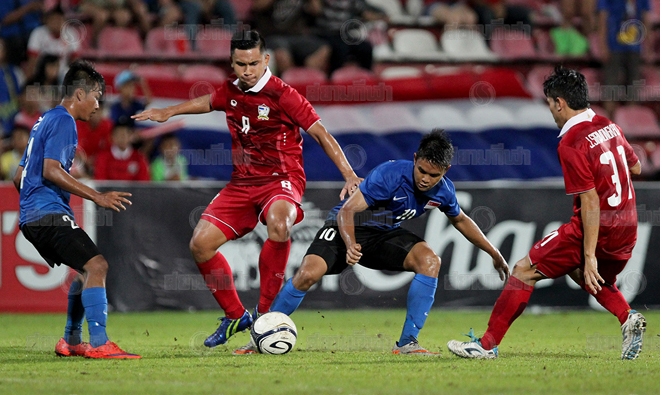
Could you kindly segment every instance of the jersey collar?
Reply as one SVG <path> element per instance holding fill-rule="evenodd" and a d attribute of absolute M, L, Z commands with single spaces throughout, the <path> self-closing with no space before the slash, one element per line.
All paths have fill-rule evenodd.
<path fill-rule="evenodd" d="M 253 87 L 247 90 L 246 92 L 252 92 L 257 93 L 261 91 L 267 83 L 272 75 L 272 74 L 268 66 L 264 74 Z M 238 86 L 239 81 L 239 77 L 232 83 L 236 86 Z"/>
<path fill-rule="evenodd" d="M 572 117 L 565 123 L 558 136 L 559 138 L 563 136 L 569 129 L 578 124 L 582 122 L 587 122 L 585 121 L 591 122 L 593 118 L 596 114 L 592 109 L 588 108 L 587 110 Z"/>

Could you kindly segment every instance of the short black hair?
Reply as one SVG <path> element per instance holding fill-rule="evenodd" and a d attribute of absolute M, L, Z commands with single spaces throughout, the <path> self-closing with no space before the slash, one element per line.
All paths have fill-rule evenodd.
<path fill-rule="evenodd" d="M 103 77 L 99 72 L 95 70 L 93 65 L 89 62 L 84 60 L 75 60 L 70 66 L 64 78 L 62 90 L 64 97 L 68 98 L 72 97 L 76 89 L 81 88 L 88 94 L 97 84 L 102 94 L 105 92 L 105 81 Z"/>
<path fill-rule="evenodd" d="M 239 30 L 233 34 L 231 41 L 231 55 L 235 49 L 247 50 L 259 47 L 260 53 L 263 54 L 266 49 L 266 44 L 264 38 L 255 30 Z"/>
<path fill-rule="evenodd" d="M 443 169 L 450 167 L 454 151 L 451 140 L 447 134 L 443 129 L 434 129 L 433 131 L 422 138 L 418 149 L 416 153 L 416 158 L 426 160 L 432 164 Z"/>
<path fill-rule="evenodd" d="M 555 100 L 560 97 L 564 99 L 572 110 L 581 110 L 589 107 L 588 94 L 588 87 L 585 76 L 576 70 L 570 69 L 557 65 L 551 75 L 547 77 L 543 84 L 543 89 L 545 96 Z"/>

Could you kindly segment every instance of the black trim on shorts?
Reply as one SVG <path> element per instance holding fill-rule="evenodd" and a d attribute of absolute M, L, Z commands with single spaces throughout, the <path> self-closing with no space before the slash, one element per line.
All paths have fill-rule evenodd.
<path fill-rule="evenodd" d="M 81 229 L 67 213 L 49 214 L 36 221 L 25 224 L 20 228 L 26 239 L 32 243 L 40 254 L 51 267 L 62 264 L 70 267 L 82 273 L 84 265 L 91 259 L 100 254 L 98 248 L 85 231 Z"/>
<path fill-rule="evenodd" d="M 355 231 L 356 242 L 362 245 L 362 257 L 358 264 L 376 270 L 406 271 L 404 264 L 405 258 L 413 247 L 418 243 L 425 240 L 405 229 L 399 228 L 391 230 L 383 230 L 372 227 L 356 226 Z M 305 255 L 317 255 L 323 258 L 327 265 L 327 274 L 340 274 L 348 265 L 346 261 L 346 248 L 337 226 L 328 221 L 317 233 Z"/>

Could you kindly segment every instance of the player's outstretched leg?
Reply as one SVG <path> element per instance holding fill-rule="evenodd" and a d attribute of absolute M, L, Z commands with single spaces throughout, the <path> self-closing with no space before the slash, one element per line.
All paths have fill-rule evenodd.
<path fill-rule="evenodd" d="M 516 264 L 503 290 L 495 304 L 488 324 L 488 328 L 482 338 L 476 338 L 473 334 L 473 330 L 467 335 L 471 338 L 469 342 L 462 342 L 454 340 L 449 341 L 447 345 L 449 350 L 457 356 L 467 358 L 496 358 L 498 354 L 498 346 L 512 323 L 519 317 L 526 307 L 532 293 L 534 283 L 543 277 L 537 272 L 527 256 Z"/>
<path fill-rule="evenodd" d="M 81 295 L 81 298 L 88 324 L 88 328 L 90 336 L 90 346 L 86 351 L 84 356 L 87 358 L 100 359 L 136 359 L 141 358 L 140 355 L 128 353 L 123 350 L 115 343 L 109 340 L 106 332 L 107 312 L 107 302 L 105 285 L 105 281 L 108 265 L 107 261 L 101 255 L 97 255 L 85 264 L 83 268 L 86 274 L 85 285 Z"/>
<path fill-rule="evenodd" d="M 433 303 L 438 281 L 437 277 L 440 269 L 440 259 L 425 242 L 418 242 L 411 250 L 405 259 L 404 267 L 417 273 L 411 283 L 407 299 L 407 314 L 400 338 L 395 344 L 392 350 L 392 354 L 423 355 L 430 356 L 439 354 L 428 350 L 419 345 L 417 338 L 420 331 L 423 327 Z"/>
<path fill-rule="evenodd" d="M 70 286 L 68 294 L 67 322 L 65 327 L 64 336 L 58 342 L 55 348 L 55 354 L 62 357 L 79 356 L 84 356 L 85 352 L 89 347 L 89 343 L 82 341 L 82 325 L 84 317 L 84 309 L 81 296 L 84 278 L 78 273 Z"/>

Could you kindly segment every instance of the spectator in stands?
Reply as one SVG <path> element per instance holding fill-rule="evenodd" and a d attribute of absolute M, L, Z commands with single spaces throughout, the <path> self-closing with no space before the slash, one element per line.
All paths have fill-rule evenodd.
<path fill-rule="evenodd" d="M 195 49 L 195 40 L 198 24 L 209 24 L 229 30 L 235 30 L 234 26 L 237 24 L 234 9 L 228 0 L 179 0 L 178 4 L 182 11 L 183 15 L 184 26 L 190 39 L 192 47 Z M 156 0 L 147 0 L 153 2 Z"/>
<path fill-rule="evenodd" d="M 437 22 L 445 25 L 444 30 L 451 30 L 460 27 L 472 27 L 477 23 L 478 17 L 476 13 L 465 1 L 449 0 L 426 0 L 424 4 L 425 6 L 424 14 L 434 17 Z"/>
<path fill-rule="evenodd" d="M 21 91 L 19 81 L 19 71 L 16 66 L 6 63 L 6 48 L 4 39 L 0 38 L 0 138 L 7 136 L 13 129 L 15 116 L 19 110 L 19 98 Z"/>
<path fill-rule="evenodd" d="M 8 180 L 12 180 L 15 174 L 28 143 L 30 130 L 20 126 L 16 126 L 12 132 L 11 137 L 11 144 L 12 148 L 10 151 L 6 152 L 0 156 L 0 179 Z"/>
<path fill-rule="evenodd" d="M 43 7 L 43 0 L 2 0 L 0 3 L 0 37 L 4 38 L 7 55 L 7 61 L 11 64 L 19 66 L 27 59 L 27 46 L 28 40 L 32 31 L 41 24 L 41 15 Z"/>
<path fill-rule="evenodd" d="M 84 174 L 94 174 L 94 167 L 99 153 L 109 150 L 111 145 L 111 135 L 113 127 L 112 121 L 108 118 L 104 112 L 104 102 L 100 101 L 98 110 L 93 114 L 88 122 L 80 121 L 76 121 L 76 125 L 78 136 L 78 143 L 76 157 L 78 161 L 84 164 Z"/>
<path fill-rule="evenodd" d="M 310 1 L 288 0 L 254 0 L 251 10 L 254 28 L 264 37 L 268 48 L 274 51 L 277 72 L 281 74 L 291 67 L 298 66 L 304 66 L 317 69 L 326 72 L 331 51 L 331 47 L 321 38 L 311 34 L 307 22 L 310 16 Z"/>
<path fill-rule="evenodd" d="M 472 7 L 478 16 L 478 23 L 484 31 L 486 39 L 489 40 L 494 29 L 505 25 L 509 29 L 521 29 L 531 34 L 532 28 L 532 10 L 526 6 L 506 4 L 505 0 L 470 0 Z"/>
<path fill-rule="evenodd" d="M 133 131 L 129 126 L 123 125 L 116 125 L 112 132 L 112 144 L 109 150 L 100 153 L 96 159 L 94 178 L 97 180 L 117 180 L 140 181 L 147 181 L 150 179 L 147 161 L 142 153 L 132 148 L 131 143 Z"/>
<path fill-rule="evenodd" d="M 550 30 L 550 34 L 555 46 L 555 51 L 557 55 L 566 56 L 581 56 L 586 55 L 589 46 L 587 36 L 593 31 L 595 8 L 596 4 L 595 0 L 561 0 L 561 8 L 563 19 L 561 25 Z M 573 20 L 576 14 L 581 16 L 581 29 L 583 34 L 575 28 Z"/>
<path fill-rule="evenodd" d="M 34 76 L 39 57 L 48 54 L 60 57 L 60 70 L 65 74 L 70 63 L 77 57 L 81 45 L 80 41 L 74 38 L 78 36 L 71 26 L 65 25 L 65 19 L 63 10 L 58 6 L 48 10 L 44 16 L 44 25 L 34 29 L 31 34 L 28 43 L 28 62 L 26 74 L 29 78 Z M 60 76 L 63 78 L 64 74 Z"/>
<path fill-rule="evenodd" d="M 602 97 L 605 109 L 612 119 L 618 101 L 628 100 L 633 101 L 642 100 L 632 94 L 637 92 L 634 88 L 634 82 L 640 80 L 641 48 L 647 32 L 650 31 L 649 14 L 651 7 L 650 0 L 598 0 L 597 6 L 598 12 L 598 30 L 603 53 L 604 80 L 605 86 L 601 93 L 601 97 L 607 94 L 612 97 Z M 631 94 L 624 97 L 620 93 L 625 85 L 625 91 L 630 90 Z"/>
<path fill-rule="evenodd" d="M 154 160 L 150 166 L 152 181 L 183 181 L 188 179 L 187 164 L 187 160 L 184 156 L 180 154 L 181 144 L 175 134 L 167 134 L 161 138 L 159 147 L 160 155 Z"/>
<path fill-rule="evenodd" d="M 42 114 L 40 110 L 40 103 L 37 97 L 28 96 L 28 91 L 26 88 L 19 97 L 19 111 L 14 118 L 14 126 L 18 125 L 31 130 L 33 125 L 34 125 Z"/>
<path fill-rule="evenodd" d="M 61 102 L 59 77 L 60 71 L 60 58 L 55 55 L 44 54 L 39 58 L 35 74 L 26 84 L 26 94 L 28 99 L 37 101 L 39 104 L 39 110 L 43 113 L 57 106 Z"/>
<path fill-rule="evenodd" d="M 346 23 L 352 20 L 372 21 L 388 19 L 384 12 L 368 5 L 365 0 L 348 1 L 344 0 L 310 0 L 310 10 L 316 17 L 316 28 L 318 36 L 325 40 L 331 47 L 331 57 L 329 63 L 329 75 L 350 61 L 354 62 L 364 69 L 372 70 L 373 57 L 371 44 L 367 39 L 365 28 L 352 23 Z"/>
<path fill-rule="evenodd" d="M 146 80 L 129 70 L 124 70 L 115 76 L 114 84 L 115 88 L 119 93 L 119 100 L 112 105 L 110 109 L 110 117 L 115 125 L 126 125 L 132 128 L 136 125 L 131 116 L 141 112 L 150 104 L 152 98 L 150 90 Z M 140 83 L 141 89 L 145 99 L 138 99 L 136 96 L 136 83 Z"/>
<path fill-rule="evenodd" d="M 118 27 L 126 27 L 137 26 L 144 36 L 149 31 L 152 26 L 152 17 L 148 10 L 147 4 L 142 0 L 83 0 L 78 8 L 79 12 L 83 15 L 89 17 L 93 20 L 93 45 L 96 45 L 99 32 L 107 25 L 111 22 Z"/>

